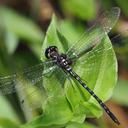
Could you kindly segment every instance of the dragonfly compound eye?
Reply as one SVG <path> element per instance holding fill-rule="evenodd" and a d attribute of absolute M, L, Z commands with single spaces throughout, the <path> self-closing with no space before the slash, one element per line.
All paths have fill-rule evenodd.
<path fill-rule="evenodd" d="M 49 59 L 50 58 L 50 54 L 53 52 L 57 52 L 58 50 L 59 49 L 55 46 L 51 46 L 47 48 L 45 52 L 46 59 L 47 57 Z"/>

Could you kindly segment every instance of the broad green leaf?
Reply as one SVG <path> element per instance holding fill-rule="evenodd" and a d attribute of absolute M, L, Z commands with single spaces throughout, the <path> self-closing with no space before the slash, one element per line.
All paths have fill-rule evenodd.
<path fill-rule="evenodd" d="M 91 20 L 95 18 L 96 14 L 96 4 L 94 0 L 78 0 L 80 1 L 74 0 L 60 0 L 59 3 L 60 1 L 60 5 L 64 13 L 67 14 L 75 15 L 75 16 L 84 20 Z"/>
<path fill-rule="evenodd" d="M 67 39 L 69 43 L 71 43 L 71 44 L 68 45 L 71 45 L 72 43 L 73 41 L 74 42 L 79 39 L 79 38 L 85 30 L 85 27 L 81 24 L 72 22 L 68 20 L 62 20 L 60 23 L 60 29 L 63 34 Z"/>
<path fill-rule="evenodd" d="M 54 84 L 53 81 L 52 83 L 53 79 L 56 79 L 54 75 L 51 77 L 50 75 L 49 79 L 48 77 L 49 81 L 48 80 L 44 78 L 45 87 L 47 94 L 48 92 L 48 97 L 46 97 L 45 102 L 42 104 L 43 113 L 41 116 L 39 116 L 29 123 L 23 126 L 23 128 L 39 128 L 37 127 L 45 128 L 47 128 L 45 127 L 50 128 L 55 126 L 55 128 L 58 126 L 58 127 L 64 125 L 70 120 L 71 120 L 71 119 L 73 115 L 72 116 L 72 111 L 70 109 L 69 104 L 65 96 L 62 91 L 62 89 L 57 85 L 61 85 L 60 84 L 59 82 L 54 80 Z"/>
<path fill-rule="evenodd" d="M 72 115 L 71 111 L 70 111 L 68 102 L 67 101 L 65 96 L 64 95 L 60 96 L 61 95 L 57 96 L 56 95 L 56 100 L 55 97 L 49 97 L 45 103 L 44 107 L 44 111 L 43 115 L 39 116 L 40 117 L 34 118 L 36 119 L 27 124 L 22 127 L 23 128 L 37 128 L 39 127 L 44 128 L 51 128 L 51 127 L 55 128 L 59 127 L 61 128 L 62 125 L 66 125 L 67 122 L 71 119 Z"/>
<path fill-rule="evenodd" d="M 128 91 L 127 93 L 128 87 L 128 81 L 127 80 L 123 80 L 119 79 L 116 87 L 114 91 L 114 93 L 112 99 L 113 100 L 122 105 L 127 106 L 128 106 L 128 101 L 127 96 L 128 98 Z"/>
<path fill-rule="evenodd" d="M 75 42 L 77 40 L 73 40 L 73 37 L 77 39 L 78 41 L 78 36 L 80 36 L 81 30 L 80 32 L 80 28 L 76 28 L 76 25 L 72 26 L 74 25 L 72 24 L 71 23 L 66 21 L 66 22 L 64 21 L 62 22 L 61 23 L 61 30 L 63 33 L 67 38 L 70 42 L 71 43 Z M 85 66 L 84 64 L 83 67 L 80 63 L 82 62 L 79 63 L 78 66 L 77 68 L 76 66 L 76 70 L 79 69 L 77 70 L 81 72 L 82 69 L 85 74 L 86 74 L 86 73 L 89 68 L 87 67 L 91 66 L 90 63 L 92 63 L 93 67 L 94 65 L 95 59 L 97 59 L 96 61 L 101 59 L 102 57 L 103 55 L 99 57 L 100 59 L 94 58 L 92 62 L 91 62 L 88 61 L 89 64 Z M 89 109 L 93 109 L 95 106 L 95 110 L 99 110 L 100 112 L 100 108 L 99 108 L 96 106 L 92 105 L 92 103 L 86 103 L 88 102 L 84 103 L 84 107 L 85 105 L 84 109 L 84 111 L 86 107 L 86 114 L 89 113 Z M 69 89 L 70 94 L 69 93 L 70 97 L 71 95 L 70 96 L 71 93 L 72 92 L 72 95 L 73 96 L 71 100 L 73 103 L 73 100 L 76 104 L 77 105 L 78 105 L 76 101 L 78 100 L 76 99 L 80 100 L 79 96 L 74 96 L 74 92 L 75 92 L 77 91 L 73 89 L 73 91 L 72 91 L 71 90 L 70 88 L 73 88 L 70 86 Z M 90 60 L 88 59 L 92 54 L 93 52 L 89 54 L 91 55 L 86 56 L 85 59 L 82 60 L 85 61 Z M 111 44 L 107 45 L 101 48 L 103 49 L 103 50 L 108 47 L 109 49 L 109 45 L 111 48 Z M 83 75 L 82 79 L 83 78 L 85 77 L 85 83 L 87 82 L 88 85 L 88 82 L 85 76 Z M 81 110 L 82 113 L 82 110 L 83 106 L 81 109 L 79 106 L 77 110 Z M 97 113 L 97 112 L 100 113 L 97 111 L 94 112 Z M 83 69 L 78 68 L 81 67 Z M 75 87 L 76 82 L 74 85 Z M 90 74 L 92 72 L 91 70 Z M 110 42 L 109 39 L 108 41 Z M 87 91 L 86 93 L 88 94 Z M 70 32 L 71 30 L 71 34 Z M 93 51 L 95 51 L 94 49 Z M 104 50 L 103 52 L 105 52 Z M 79 66 L 79 65 L 81 65 L 81 66 Z M 91 79 L 90 81 L 92 81 Z M 109 54 L 109 51 L 108 52 Z M 92 77 L 91 78 L 92 80 Z"/>
<path fill-rule="evenodd" d="M 117 64 L 115 54 L 112 47 L 110 40 L 106 37 L 107 38 L 104 38 L 100 44 L 91 51 L 81 57 L 76 63 L 74 67 L 74 69 L 78 75 L 80 75 L 82 79 L 96 94 L 99 97 L 104 101 L 105 101 L 111 97 L 116 81 L 117 77 Z M 92 97 L 90 95 L 84 88 L 72 81 L 73 86 L 66 84 L 65 85 L 66 90 L 68 99 L 75 111 L 78 111 L 74 109 L 76 109 L 80 110 L 88 116 L 94 116 L 99 117 L 101 114 L 101 109 L 95 99 Z M 76 106 L 80 106 L 80 109 L 79 107 L 78 107 Z M 82 106 L 84 107 L 81 108 L 81 106 Z"/>

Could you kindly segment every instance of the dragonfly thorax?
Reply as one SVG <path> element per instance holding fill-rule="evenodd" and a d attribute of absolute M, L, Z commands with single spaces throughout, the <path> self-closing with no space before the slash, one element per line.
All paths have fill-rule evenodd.
<path fill-rule="evenodd" d="M 68 58 L 66 54 L 60 54 L 57 59 L 57 62 L 59 66 L 65 69 L 68 69 L 72 63 L 72 61 Z"/>

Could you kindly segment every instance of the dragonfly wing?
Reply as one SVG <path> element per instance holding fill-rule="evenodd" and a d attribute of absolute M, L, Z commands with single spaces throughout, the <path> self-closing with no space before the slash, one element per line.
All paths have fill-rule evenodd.
<path fill-rule="evenodd" d="M 13 76 L 9 76 L 0 78 L 0 94 L 3 95 L 13 93 L 15 92 L 15 83 L 16 75 L 11 75 Z"/>
<path fill-rule="evenodd" d="M 102 98 L 103 95 L 102 94 L 104 90 L 104 94 L 109 92 L 106 91 L 108 91 L 106 87 L 110 86 L 110 88 L 116 84 L 111 83 L 107 84 L 108 79 L 108 77 L 110 82 L 115 80 L 116 72 L 115 67 L 116 69 L 115 54 L 113 50 L 112 46 L 110 42 L 107 41 L 109 40 L 108 38 L 104 38 L 103 43 L 99 45 L 75 61 L 74 70 L 77 74 L 79 74 L 82 79 L 87 83 L 87 86 L 94 91 L 98 88 L 97 91 L 99 92 L 95 92 L 98 96 Z M 84 94 L 89 98 L 91 96 L 87 93 L 88 94 Z M 110 75 L 112 77 L 109 77 Z M 111 70 L 108 69 L 110 68 Z"/>
<path fill-rule="evenodd" d="M 35 84 L 42 79 L 43 76 L 47 74 L 54 69 L 55 69 L 55 65 L 54 67 L 53 64 L 55 62 L 51 61 L 45 61 L 47 62 L 42 62 L 39 64 L 35 66 L 29 68 L 25 70 L 21 73 L 20 74 L 16 74 L 9 76 L 0 78 L 0 91 L 2 95 L 11 94 L 9 93 L 13 93 L 17 90 L 15 89 L 19 87 L 18 86 L 19 81 L 20 83 L 24 82 L 29 83 L 32 83 L 27 85 L 30 86 L 28 85 L 33 85 Z M 18 88 L 20 89 L 23 89 L 23 87 Z"/>
<path fill-rule="evenodd" d="M 75 43 L 74 44 L 67 52 L 68 57 L 71 58 L 77 58 L 79 57 L 86 52 L 90 51 L 93 47 L 100 43 L 104 36 L 107 35 L 116 23 L 119 17 L 120 13 L 120 9 L 117 7 L 115 7 L 110 10 L 102 14 L 100 18 L 98 18 L 98 21 L 94 24 L 95 25 L 91 27 L 93 28 L 91 28 L 81 36 L 79 40 Z"/>
<path fill-rule="evenodd" d="M 46 106 L 47 100 L 51 99 L 55 99 L 54 100 L 58 97 L 62 97 L 66 94 L 63 93 L 65 92 L 64 89 L 64 84 L 66 80 L 67 76 L 63 70 L 61 68 L 57 67 L 56 68 L 53 72 L 53 73 L 49 75 L 45 75 L 43 78 L 42 85 L 43 83 L 43 88 L 40 89 L 42 89 L 44 93 L 39 96 L 39 90 L 35 88 L 33 91 L 26 96 L 24 96 L 23 94 L 22 99 L 26 99 L 25 100 L 22 105 L 24 109 L 24 105 L 26 107 L 28 103 L 27 103 L 28 101 L 26 100 L 28 96 L 31 97 L 29 101 L 29 110 L 31 107 L 31 111 L 40 110 L 41 110 L 41 109 L 44 103 Z M 36 97 L 38 96 L 38 98 L 34 98 Z M 51 106 L 52 108 L 52 105 Z"/>

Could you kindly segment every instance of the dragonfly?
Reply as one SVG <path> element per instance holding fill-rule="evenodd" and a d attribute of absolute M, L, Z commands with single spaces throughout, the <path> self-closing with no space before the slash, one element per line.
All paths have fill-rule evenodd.
<path fill-rule="evenodd" d="M 72 65 L 80 59 L 83 55 L 87 54 L 91 51 L 98 45 L 102 42 L 101 40 L 108 34 L 116 23 L 119 18 L 120 14 L 120 8 L 114 6 L 111 10 L 107 11 L 102 14 L 94 25 L 87 31 L 83 33 L 79 40 L 66 51 L 66 53 L 60 53 L 58 47 L 56 46 L 48 46 L 45 51 L 45 55 L 47 59 L 47 60 L 27 69 L 26 69 L 20 74 L 16 73 L 13 75 L 5 77 L 1 77 L 0 80 L 0 90 L 2 95 L 4 95 L 16 92 L 17 88 L 17 79 L 22 82 L 23 82 L 21 79 L 24 75 L 28 81 L 31 82 L 31 85 L 35 85 L 38 82 L 43 79 L 43 77 L 50 73 L 51 72 L 56 71 L 57 67 L 63 70 L 65 74 L 69 75 L 71 79 L 73 79 L 79 83 L 79 85 L 83 87 L 99 104 L 105 111 L 112 120 L 118 125 L 120 124 L 119 120 L 117 118 L 103 102 L 88 86 L 83 80 L 74 70 L 72 66 Z M 93 53 L 91 57 L 89 58 L 93 60 L 95 56 Z M 101 54 L 102 48 L 99 48 L 99 54 Z M 83 60 L 83 64 L 85 62 L 85 64 L 87 60 L 84 60 Z M 23 88 L 19 88 L 19 90 L 21 89 L 25 89 Z M 22 102 L 24 102 L 23 99 Z M 94 33 L 95 30 L 95 35 Z"/>

